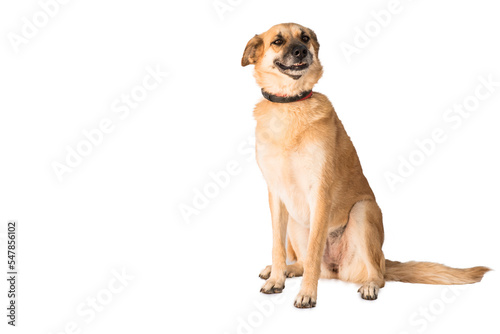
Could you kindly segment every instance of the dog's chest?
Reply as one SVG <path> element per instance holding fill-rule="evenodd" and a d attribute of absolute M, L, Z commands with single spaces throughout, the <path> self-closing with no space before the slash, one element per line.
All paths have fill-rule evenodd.
<path fill-rule="evenodd" d="M 271 192 L 278 195 L 293 219 L 302 224 L 308 226 L 310 217 L 310 207 L 316 197 L 316 193 L 318 185 L 321 180 L 324 153 L 321 148 L 317 143 L 298 140 L 296 145 L 287 145 L 285 141 L 280 137 L 281 133 L 274 133 L 274 135 L 259 136 L 259 131 L 257 131 L 257 161 L 265 179 Z"/>

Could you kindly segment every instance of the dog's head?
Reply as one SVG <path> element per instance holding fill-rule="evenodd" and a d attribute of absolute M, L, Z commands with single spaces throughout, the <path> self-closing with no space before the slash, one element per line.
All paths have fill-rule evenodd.
<path fill-rule="evenodd" d="M 274 25 L 271 29 L 259 35 L 254 36 L 247 44 L 242 59 L 242 66 L 255 64 L 255 77 L 260 87 L 270 93 L 284 95 L 295 95 L 307 90 L 311 90 L 320 78 L 322 74 L 322 67 L 318 58 L 319 44 L 315 33 L 310 29 L 294 23 Z"/>

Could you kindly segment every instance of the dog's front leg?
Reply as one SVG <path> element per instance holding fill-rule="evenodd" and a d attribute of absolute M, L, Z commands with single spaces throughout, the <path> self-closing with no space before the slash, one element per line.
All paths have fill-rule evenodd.
<path fill-rule="evenodd" d="M 308 242 L 306 260 L 305 258 L 303 279 L 300 290 L 295 300 L 294 305 L 298 308 L 310 308 L 315 307 L 317 298 L 317 287 L 321 269 L 321 263 L 323 256 L 327 235 L 329 214 L 331 211 L 331 205 L 325 196 L 317 196 L 317 202 L 311 211 L 311 224 Z"/>
<path fill-rule="evenodd" d="M 266 294 L 279 293 L 283 290 L 286 277 L 285 273 L 286 269 L 286 232 L 288 220 L 288 212 L 279 197 L 274 193 L 269 190 L 269 204 L 271 212 L 273 236 L 272 263 L 271 275 L 261 289 L 261 292 Z"/>

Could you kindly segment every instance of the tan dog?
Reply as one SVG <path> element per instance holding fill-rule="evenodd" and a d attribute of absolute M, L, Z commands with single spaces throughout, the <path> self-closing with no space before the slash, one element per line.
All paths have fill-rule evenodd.
<path fill-rule="evenodd" d="M 272 265 L 267 267 L 261 272 L 260 277 L 267 280 L 261 289 L 262 293 L 278 293 L 283 290 L 286 277 L 303 276 L 301 288 L 294 305 L 300 308 L 314 307 L 316 303 L 318 278 L 334 278 L 361 284 L 359 291 L 363 299 L 374 300 L 386 281 L 396 281 L 432 284 L 464 284 L 478 282 L 489 269 L 485 267 L 457 269 L 438 264 L 423 262 L 413 262 L 403 263 L 386 260 L 382 251 L 384 236 L 381 211 L 376 202 L 375 197 L 363 173 L 356 151 L 342 124 L 326 96 L 316 92 L 311 96 L 312 89 L 322 75 L 322 66 L 318 58 L 319 44 L 313 31 L 297 24 L 290 23 L 276 25 L 266 32 L 252 38 L 246 46 L 242 60 L 242 67 L 254 63 L 256 80 L 266 98 L 256 105 L 254 115 L 257 122 L 256 135 L 257 161 L 268 186 L 273 232 Z M 286 265 L 286 255 L 294 264 Z"/>

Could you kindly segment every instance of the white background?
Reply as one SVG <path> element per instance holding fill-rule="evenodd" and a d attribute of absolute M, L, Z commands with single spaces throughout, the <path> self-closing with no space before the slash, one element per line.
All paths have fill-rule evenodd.
<path fill-rule="evenodd" d="M 231 9 L 220 16 L 210 1 L 69 1 L 16 53 L 7 34 L 20 34 L 25 21 L 41 10 L 37 0 L 1 2 L 0 13 L 2 40 L 0 47 L 0 176 L 1 268 L 5 268 L 5 234 L 7 219 L 19 220 L 19 293 L 18 328 L 6 326 L 6 280 L 0 283 L 1 333 L 294 333 L 298 332 L 445 333 L 498 332 L 499 297 L 498 272 L 489 272 L 482 282 L 454 292 L 446 287 L 388 283 L 375 302 L 361 300 L 355 284 L 320 280 L 317 308 L 303 311 L 292 307 L 301 279 L 288 280 L 280 301 L 258 292 L 263 282 L 257 274 L 271 259 L 271 228 L 265 183 L 250 152 L 254 124 L 252 108 L 261 97 L 250 67 L 240 68 L 241 55 L 248 39 L 280 22 L 297 22 L 316 31 L 321 45 L 320 56 L 326 73 L 314 89 L 328 95 L 355 145 L 367 177 L 383 210 L 386 235 L 384 253 L 389 260 L 428 260 L 458 267 L 482 265 L 500 269 L 498 237 L 500 86 L 455 130 L 442 119 L 447 109 L 473 95 L 481 76 L 500 81 L 499 6 L 492 1 L 400 1 L 400 12 L 348 62 L 340 47 L 342 42 L 353 44 L 356 32 L 374 19 L 369 12 L 387 9 L 389 1 L 286 1 L 232 0 Z M 116 128 L 60 182 L 52 168 L 53 161 L 64 163 L 67 146 L 74 148 L 85 138 L 81 131 L 95 129 L 103 118 L 111 118 Z M 398 156 L 408 157 L 416 148 L 415 141 L 429 138 L 436 126 L 446 131 L 447 139 L 393 191 L 383 175 L 398 168 Z M 170 72 L 163 82 L 122 121 L 112 109 L 113 102 L 142 83 L 148 66 Z M 180 205 L 191 206 L 196 192 L 212 182 L 209 173 L 223 171 L 231 160 L 239 163 L 238 174 L 187 223 L 180 212 Z M 76 311 L 91 297 L 107 302 L 92 320 Z M 119 293 L 108 292 L 114 269 L 134 276 Z M 430 311 L 427 319 L 418 312 Z M 257 305 L 267 305 L 263 312 Z"/>

